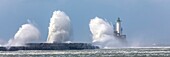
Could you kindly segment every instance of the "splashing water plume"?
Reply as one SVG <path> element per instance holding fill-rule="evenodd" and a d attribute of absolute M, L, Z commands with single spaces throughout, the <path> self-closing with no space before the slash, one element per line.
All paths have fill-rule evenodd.
<path fill-rule="evenodd" d="M 47 40 L 48 43 L 60 43 L 69 41 L 70 33 L 70 20 L 68 16 L 62 11 L 54 11 L 53 14 L 52 19 L 51 17 L 50 23 L 48 29 L 49 27 L 49 32 Z"/>
<path fill-rule="evenodd" d="M 27 24 L 23 24 L 19 29 L 17 33 L 15 34 L 14 38 L 9 40 L 7 46 L 21 46 L 25 44 L 25 43 L 29 43 L 33 41 L 38 40 L 40 36 L 40 32 L 39 31 L 33 24 L 29 23 Z"/>
<path fill-rule="evenodd" d="M 98 17 L 93 18 L 95 19 L 91 19 L 90 24 L 89 23 L 90 30 L 92 34 L 93 42 L 94 44 L 100 46 L 102 48 L 110 47 L 111 46 L 115 46 L 119 44 L 118 42 L 113 35 L 114 34 L 113 31 L 113 26 L 107 22 L 102 19 Z"/>

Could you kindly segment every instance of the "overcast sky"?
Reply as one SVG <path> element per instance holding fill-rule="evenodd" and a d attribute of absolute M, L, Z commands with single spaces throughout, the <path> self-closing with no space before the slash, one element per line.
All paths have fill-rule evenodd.
<path fill-rule="evenodd" d="M 45 41 L 47 37 L 48 33 L 48 28 L 50 19 L 52 15 L 53 11 L 58 10 L 64 11 L 70 18 L 71 20 L 73 31 L 73 35 L 74 41 L 81 42 L 91 42 L 91 36 L 89 28 L 89 20 L 97 16 L 101 18 L 105 19 L 109 22 L 115 23 L 115 21 L 119 16 L 123 22 L 122 25 L 124 30 L 123 33 L 127 35 L 127 38 L 128 42 L 149 43 L 168 43 L 170 44 L 170 16 L 170 0 L 0 0 L 0 40 L 8 41 L 9 39 L 13 37 L 18 30 L 21 25 L 27 23 L 27 19 L 29 19 L 34 22 L 40 31 L 41 33 L 41 37 L 40 41 Z"/>

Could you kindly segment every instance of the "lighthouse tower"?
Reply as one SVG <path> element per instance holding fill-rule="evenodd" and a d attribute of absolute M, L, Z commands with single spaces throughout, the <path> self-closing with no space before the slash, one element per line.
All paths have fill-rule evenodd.
<path fill-rule="evenodd" d="M 122 20 L 121 22 L 120 18 L 118 18 L 115 25 L 114 26 L 114 37 L 123 43 L 126 43 L 126 35 L 123 35 L 122 30 L 123 32 L 123 27 L 122 29 L 121 24 Z"/>
<path fill-rule="evenodd" d="M 116 30 L 115 31 L 117 32 L 117 36 L 120 36 L 122 32 L 121 23 L 120 17 L 119 19 L 118 17 L 116 24 Z"/>

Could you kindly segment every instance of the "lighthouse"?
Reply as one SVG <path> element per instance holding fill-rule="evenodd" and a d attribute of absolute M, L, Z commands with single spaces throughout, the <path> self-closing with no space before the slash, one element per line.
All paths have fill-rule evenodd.
<path fill-rule="evenodd" d="M 121 40 L 125 40 L 126 39 L 126 35 L 123 35 L 122 30 L 123 32 L 123 27 L 122 29 L 121 24 L 122 20 L 121 22 L 120 18 L 118 18 L 115 25 L 114 26 L 114 35 L 117 39 Z"/>
<path fill-rule="evenodd" d="M 122 32 L 123 28 L 121 26 L 121 22 L 120 18 L 118 18 L 115 25 L 114 26 L 114 35 L 118 37 L 125 36 L 125 34 L 124 36 Z"/>
<path fill-rule="evenodd" d="M 121 22 L 122 22 L 119 17 L 116 21 L 115 25 L 114 26 L 114 35 L 115 39 L 117 39 L 122 45 L 126 46 L 127 44 L 126 37 L 127 36 L 122 33 L 123 29 L 121 26 Z"/>
<path fill-rule="evenodd" d="M 122 32 L 121 23 L 120 17 L 119 19 L 118 17 L 116 24 L 116 30 L 114 31 L 116 31 L 118 36 L 120 36 Z"/>

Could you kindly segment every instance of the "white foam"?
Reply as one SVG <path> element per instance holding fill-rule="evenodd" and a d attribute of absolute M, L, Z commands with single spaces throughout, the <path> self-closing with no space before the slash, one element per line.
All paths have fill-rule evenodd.
<path fill-rule="evenodd" d="M 19 29 L 15 35 L 14 38 L 10 39 L 8 42 L 7 46 L 20 46 L 25 44 L 26 43 L 32 42 L 39 39 L 40 35 L 40 32 L 39 31 L 33 24 L 29 23 L 27 24 L 23 24 Z"/>
<path fill-rule="evenodd" d="M 71 30 L 70 29 L 71 25 L 70 27 L 70 20 L 68 16 L 62 11 L 55 11 L 54 10 L 53 15 L 51 19 L 50 22 L 48 29 L 49 27 L 49 31 L 47 41 L 49 43 L 57 42 L 60 43 L 69 41 L 70 33 Z"/>

